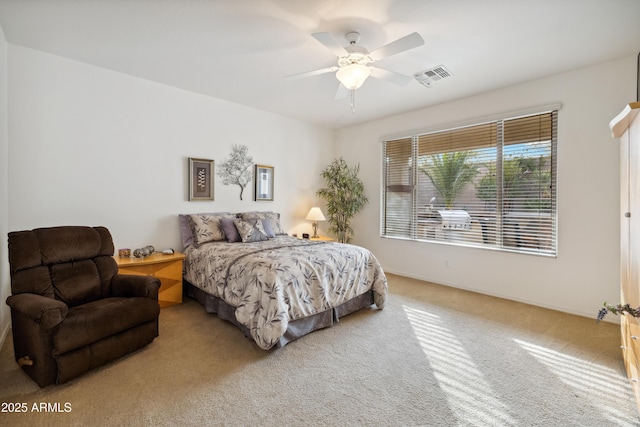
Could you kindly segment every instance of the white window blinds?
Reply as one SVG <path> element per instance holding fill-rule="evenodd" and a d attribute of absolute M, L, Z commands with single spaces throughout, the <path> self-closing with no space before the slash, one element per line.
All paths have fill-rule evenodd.
<path fill-rule="evenodd" d="M 556 144 L 557 110 L 547 112 L 504 119 L 382 142 L 383 158 L 382 218 L 381 231 L 383 236 L 487 247 L 512 251 L 556 255 Z"/>

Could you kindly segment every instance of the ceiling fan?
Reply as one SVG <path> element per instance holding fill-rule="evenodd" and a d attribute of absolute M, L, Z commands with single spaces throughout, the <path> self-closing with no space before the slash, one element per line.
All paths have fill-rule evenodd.
<path fill-rule="evenodd" d="M 382 79 L 398 85 L 405 85 L 411 81 L 412 77 L 371 65 L 377 61 L 423 45 L 424 41 L 420 35 L 415 32 L 389 43 L 370 52 L 365 48 L 358 45 L 361 35 L 357 32 L 349 32 L 344 36 L 350 45 L 344 47 L 328 32 L 319 32 L 311 34 L 314 38 L 336 55 L 338 60 L 337 66 L 334 66 L 292 75 L 285 77 L 295 79 L 323 74 L 332 72 L 336 72 L 336 76 L 340 83 L 335 98 L 340 99 L 346 97 L 350 90 L 352 93 L 361 86 L 369 76 Z"/>

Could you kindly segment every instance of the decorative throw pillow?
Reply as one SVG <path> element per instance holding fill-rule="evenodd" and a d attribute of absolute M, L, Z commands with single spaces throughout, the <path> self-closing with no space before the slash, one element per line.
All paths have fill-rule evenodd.
<path fill-rule="evenodd" d="M 191 214 L 179 214 L 178 216 L 181 235 L 183 247 L 186 248 L 194 243 L 193 237 L 193 233 L 191 227 L 190 218 L 189 218 Z M 217 212 L 213 213 L 206 213 L 209 215 L 228 217 L 233 215 L 229 212 Z"/>
<path fill-rule="evenodd" d="M 262 219 L 261 221 L 267 237 L 271 238 L 275 238 L 276 236 L 274 232 L 272 227 L 271 220 L 267 219 Z"/>
<path fill-rule="evenodd" d="M 247 220 L 241 219 L 235 219 L 234 223 L 239 234 L 241 238 L 244 243 L 261 241 L 268 240 L 268 238 L 261 221 L 258 218 L 254 219 Z"/>
<path fill-rule="evenodd" d="M 280 222 L 280 214 L 275 212 L 267 211 L 262 212 L 252 212 L 240 213 L 239 216 L 243 219 L 247 220 L 256 218 L 261 219 L 266 219 L 270 220 L 274 235 L 286 235 L 286 233 L 283 229 Z"/>
<path fill-rule="evenodd" d="M 219 214 L 191 214 L 189 217 L 194 242 L 197 246 L 208 242 L 225 240 L 226 238 L 220 219 L 226 216 L 231 218 L 231 215 Z"/>
<path fill-rule="evenodd" d="M 241 242 L 242 239 L 236 227 L 234 222 L 234 218 L 230 217 L 224 217 L 220 219 L 224 233 L 228 242 L 231 243 L 237 242 Z"/>

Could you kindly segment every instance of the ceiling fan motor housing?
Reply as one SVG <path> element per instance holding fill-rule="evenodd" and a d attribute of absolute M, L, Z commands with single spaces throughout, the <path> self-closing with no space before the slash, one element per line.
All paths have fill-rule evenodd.
<path fill-rule="evenodd" d="M 345 39 L 349 42 L 350 45 L 354 45 L 357 44 L 360 39 L 360 34 L 357 32 L 353 31 L 351 32 L 350 32 L 345 35 Z"/>
<path fill-rule="evenodd" d="M 368 49 L 364 48 L 353 43 L 348 46 L 344 48 L 348 55 L 339 57 L 338 62 L 341 67 L 353 64 L 365 65 L 374 61 L 369 55 Z"/>

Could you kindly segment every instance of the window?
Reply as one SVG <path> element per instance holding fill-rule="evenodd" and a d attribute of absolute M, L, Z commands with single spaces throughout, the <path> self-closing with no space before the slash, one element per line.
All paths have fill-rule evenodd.
<path fill-rule="evenodd" d="M 556 255 L 556 150 L 557 110 L 515 117 L 396 139 L 383 141 L 382 168 L 383 172 L 381 233 L 385 237 L 404 238 L 548 255 Z"/>

